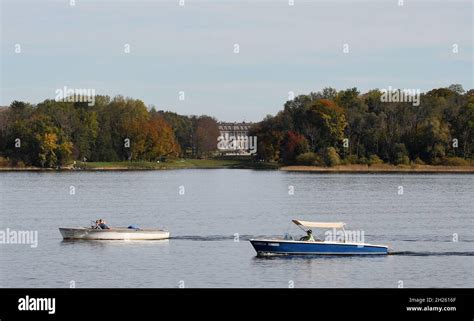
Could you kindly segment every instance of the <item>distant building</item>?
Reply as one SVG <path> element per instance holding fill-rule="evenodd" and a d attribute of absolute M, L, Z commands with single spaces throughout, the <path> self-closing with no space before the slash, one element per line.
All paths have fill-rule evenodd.
<path fill-rule="evenodd" d="M 217 125 L 219 125 L 219 130 L 221 135 L 224 136 L 227 134 L 230 136 L 248 136 L 248 132 L 253 123 L 248 123 L 244 122 L 240 123 L 235 122 L 233 123 L 221 122 Z"/>
<path fill-rule="evenodd" d="M 235 122 L 234 123 L 226 122 L 219 122 L 218 125 L 220 133 L 220 147 L 218 144 L 218 148 L 222 155 L 251 155 L 251 154 L 247 145 L 241 142 L 247 141 L 249 138 L 249 131 L 253 123 L 249 123 L 243 122 L 239 123 Z M 222 138 L 226 144 L 222 144 Z"/>

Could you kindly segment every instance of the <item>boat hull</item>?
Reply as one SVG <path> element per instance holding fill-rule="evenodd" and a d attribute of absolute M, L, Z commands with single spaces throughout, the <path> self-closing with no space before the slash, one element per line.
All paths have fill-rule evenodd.
<path fill-rule="evenodd" d="M 170 234 L 168 231 L 157 229 L 139 229 L 117 228 L 109 229 L 105 230 L 88 228 L 59 228 L 61 234 L 64 239 L 100 240 L 157 240 L 168 239 Z"/>
<path fill-rule="evenodd" d="M 381 245 L 374 245 L 362 243 L 361 244 L 353 243 L 318 242 L 297 241 L 283 240 L 262 240 L 253 239 L 249 240 L 259 256 L 270 255 L 384 255 L 388 254 L 388 247 Z"/>

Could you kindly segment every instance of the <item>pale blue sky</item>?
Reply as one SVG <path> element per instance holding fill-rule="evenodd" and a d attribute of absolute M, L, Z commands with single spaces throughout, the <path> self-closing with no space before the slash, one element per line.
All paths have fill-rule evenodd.
<path fill-rule="evenodd" d="M 127 1 L 121 0 L 96 1 L 76 0 L 76 6 L 69 6 L 69 0 L 1 0 L 1 90 L 0 105 L 8 105 L 13 99 L 35 103 L 54 96 L 57 88 L 94 88 L 98 94 L 121 95 L 142 99 L 147 105 L 184 114 L 208 114 L 225 121 L 256 121 L 281 109 L 290 91 L 301 94 L 331 86 L 340 89 L 358 87 L 362 92 L 374 88 L 418 88 L 423 91 L 460 82 L 466 89 L 473 88 L 473 1 L 433 1 L 405 0 L 403 6 L 398 6 L 398 0 L 382 1 L 319 1 L 295 0 L 294 6 L 288 6 L 288 0 L 249 1 L 185 0 L 185 7 L 179 6 L 179 0 L 168 1 L 150 0 Z M 132 53 L 124 54 L 124 44 L 130 44 Z M 342 53 L 344 43 L 349 44 L 349 54 Z M 179 91 L 185 91 L 185 101 L 179 101 Z M 240 54 L 233 53 L 236 42 L 240 47 Z M 15 44 L 21 44 L 21 53 L 15 53 Z M 452 53 L 453 43 L 458 45 L 459 53 Z"/>

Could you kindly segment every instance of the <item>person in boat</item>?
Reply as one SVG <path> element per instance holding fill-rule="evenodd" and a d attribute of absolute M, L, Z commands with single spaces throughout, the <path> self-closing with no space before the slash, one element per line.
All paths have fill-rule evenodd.
<path fill-rule="evenodd" d="M 94 222 L 96 223 L 92 225 L 91 228 L 96 229 L 100 229 L 99 224 L 100 224 L 100 220 L 98 219 Z"/>
<path fill-rule="evenodd" d="M 300 238 L 300 241 L 306 241 L 313 242 L 315 241 L 313 236 L 312 234 L 312 230 L 308 230 L 306 231 L 307 235 Z"/>
<path fill-rule="evenodd" d="M 102 229 L 110 229 L 106 224 L 105 220 L 101 219 L 100 218 L 98 226 Z"/>

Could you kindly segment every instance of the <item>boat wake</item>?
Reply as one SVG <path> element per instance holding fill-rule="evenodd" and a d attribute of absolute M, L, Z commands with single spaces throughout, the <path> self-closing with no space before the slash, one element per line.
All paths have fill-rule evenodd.
<path fill-rule="evenodd" d="M 170 239 L 175 240 L 179 240 L 200 241 L 223 241 L 234 240 L 238 239 L 240 241 L 247 241 L 254 237 L 250 235 L 240 235 L 236 236 L 232 235 L 210 235 L 208 236 L 171 236 Z"/>
<path fill-rule="evenodd" d="M 427 237 L 413 238 L 412 236 L 402 235 L 398 235 L 386 236 L 382 237 L 381 235 L 375 235 L 365 234 L 366 237 L 371 237 L 384 240 L 394 242 L 392 241 L 409 242 L 441 242 L 452 243 L 453 241 L 452 237 L 446 236 L 433 236 Z M 457 242 L 474 242 L 474 239 L 467 239 L 461 238 L 456 241 Z"/>
<path fill-rule="evenodd" d="M 451 239 L 438 239 L 434 238 L 432 239 L 403 239 L 399 240 L 395 239 L 392 239 L 392 241 L 396 241 L 411 242 L 444 242 L 451 243 L 454 241 Z M 465 240 L 459 240 L 455 242 L 474 242 L 474 240 L 471 240 L 467 239 Z"/>
<path fill-rule="evenodd" d="M 387 254 L 391 255 L 412 256 L 474 256 L 474 252 L 436 252 L 422 251 L 418 252 L 414 251 L 393 251 L 395 252 L 390 252 Z"/>

